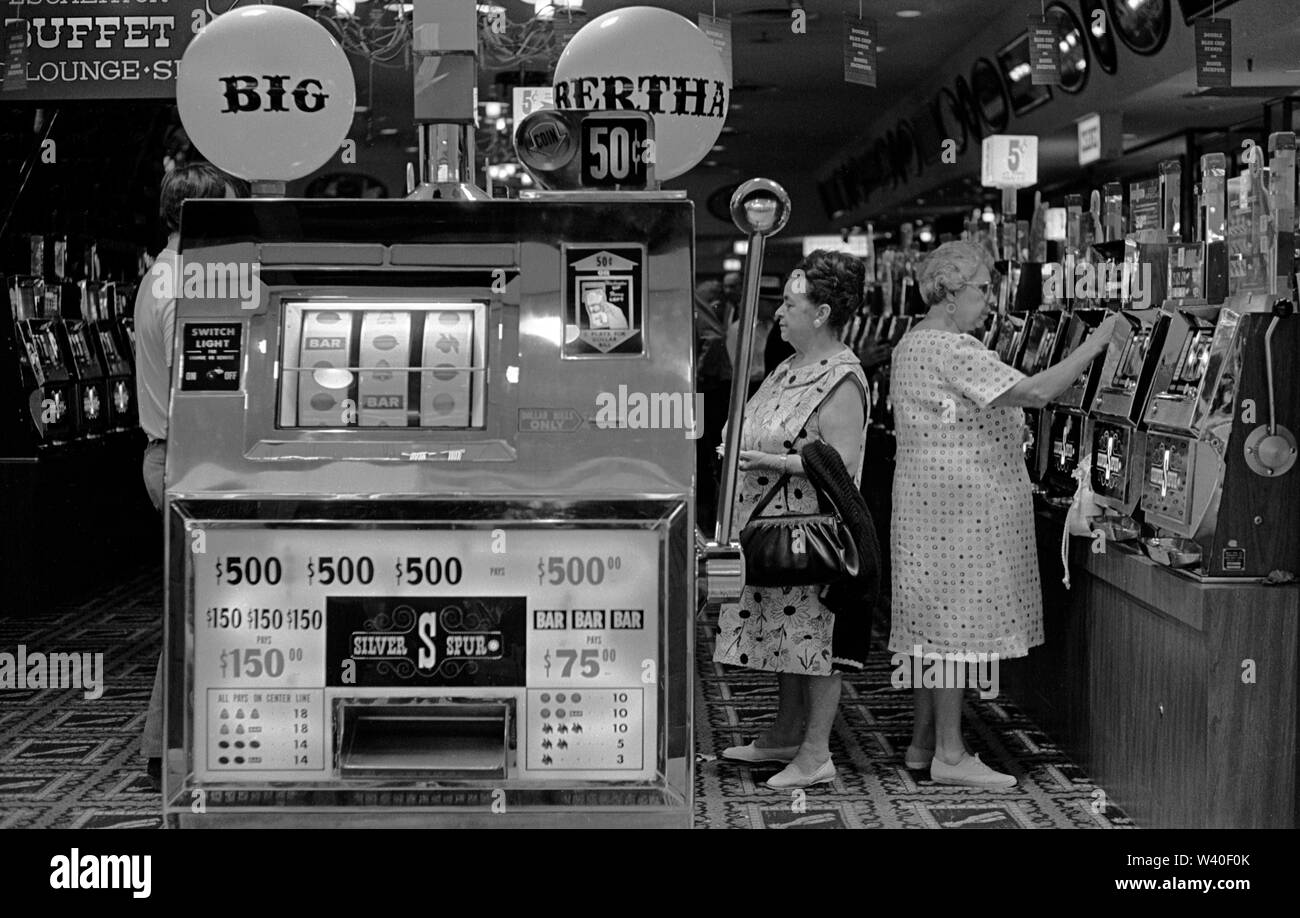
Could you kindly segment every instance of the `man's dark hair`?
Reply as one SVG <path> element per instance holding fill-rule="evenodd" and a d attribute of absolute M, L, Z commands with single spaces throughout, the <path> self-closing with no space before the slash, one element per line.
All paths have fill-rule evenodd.
<path fill-rule="evenodd" d="M 163 177 L 160 194 L 159 214 L 166 232 L 170 234 L 179 230 L 182 203 L 188 198 L 224 198 L 229 187 L 238 197 L 246 197 L 248 193 L 245 183 L 228 175 L 207 162 L 179 166 Z"/>

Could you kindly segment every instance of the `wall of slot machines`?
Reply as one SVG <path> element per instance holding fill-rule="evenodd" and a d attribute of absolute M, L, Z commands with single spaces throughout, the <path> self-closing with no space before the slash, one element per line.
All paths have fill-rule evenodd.
<path fill-rule="evenodd" d="M 73 588 L 121 564 L 127 535 L 156 525 L 140 482 L 140 457 L 144 440 L 138 426 L 134 372 L 134 337 L 132 319 L 137 262 L 132 251 L 116 248 L 113 257 L 101 257 L 98 245 L 32 235 L 10 241 L 0 282 L 7 307 L 0 328 L 0 482 L 12 517 L 0 555 L 5 580 L 29 604 L 53 598 L 60 587 Z M 68 565 L 66 554 L 50 550 L 77 534 L 88 549 Z"/>
<path fill-rule="evenodd" d="M 1178 202 L 1183 178 L 1177 161 L 1162 163 L 1158 178 L 1132 185 L 1127 224 L 1114 213 L 1099 220 L 1083 210 L 1078 196 L 1066 201 L 1066 240 L 1053 248 L 1067 283 L 1050 283 L 1051 268 L 1027 263 L 1015 266 L 1019 286 L 1042 287 L 1041 305 L 1031 309 L 1011 308 L 993 317 L 985 341 L 1006 362 L 1032 375 L 1067 357 L 1110 310 L 1121 310 L 1128 326 L 1062 396 L 1040 411 L 1026 411 L 1028 471 L 1042 500 L 1058 508 L 1068 507 L 1078 484 L 1074 471 L 1083 462 L 1104 515 L 1093 526 L 1106 540 L 1138 547 L 1154 560 L 1202 579 L 1287 577 L 1300 572 L 1300 474 L 1295 433 L 1300 430 L 1300 317 L 1296 317 L 1296 135 L 1279 132 L 1241 175 L 1230 176 L 1224 154 L 1202 156 L 1194 195 L 1198 203 L 1196 227 L 1180 226 Z M 1093 283 L 1092 295 L 1078 295 L 1083 278 Z M 1118 207 L 1118 185 L 1105 194 Z"/>

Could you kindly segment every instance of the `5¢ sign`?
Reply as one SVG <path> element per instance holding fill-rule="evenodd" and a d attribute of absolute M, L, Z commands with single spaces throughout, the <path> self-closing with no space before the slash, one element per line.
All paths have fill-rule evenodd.
<path fill-rule="evenodd" d="M 1037 184 L 1038 146 L 1038 137 L 1033 135 L 993 135 L 983 140 L 982 153 L 982 183 L 985 187 L 1008 188 L 1021 188 Z"/>

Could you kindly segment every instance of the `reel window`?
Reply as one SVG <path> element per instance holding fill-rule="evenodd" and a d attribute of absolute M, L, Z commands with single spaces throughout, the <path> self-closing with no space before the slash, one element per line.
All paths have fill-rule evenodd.
<path fill-rule="evenodd" d="M 279 410 L 279 428 L 382 428 L 484 429 L 485 423 L 486 385 L 486 305 L 481 302 L 343 301 L 332 299 L 309 299 L 284 303 Z"/>

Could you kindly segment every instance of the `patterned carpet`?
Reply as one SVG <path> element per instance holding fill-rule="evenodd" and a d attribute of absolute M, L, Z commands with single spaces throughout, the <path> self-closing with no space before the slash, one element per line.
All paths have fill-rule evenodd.
<path fill-rule="evenodd" d="M 17 645 L 25 645 L 30 652 L 103 652 L 104 692 L 98 700 L 85 700 L 82 691 L 11 690 L 0 692 L 0 828 L 159 828 L 162 823 L 158 796 L 150 789 L 139 754 L 139 740 L 159 652 L 162 593 L 161 571 L 155 568 L 129 574 L 91 600 L 0 617 L 0 651 L 14 653 Z"/>
<path fill-rule="evenodd" d="M 864 674 L 844 677 L 842 698 L 830 745 L 839 774 L 832 784 L 807 789 L 801 797 L 767 788 L 764 782 L 784 766 L 774 765 L 740 766 L 717 760 L 718 751 L 749 741 L 773 720 L 777 705 L 776 678 L 770 675 L 712 663 L 714 626 L 701 624 L 697 643 L 696 732 L 696 827 L 705 828 L 1133 828 L 1131 820 L 1109 800 L 1067 756 L 1005 697 L 987 701 L 968 691 L 964 714 L 968 746 L 992 767 L 1020 778 L 1019 786 L 1004 790 L 984 790 L 938 785 L 925 772 L 910 772 L 902 760 L 911 735 L 911 694 L 890 686 L 891 663 L 880 634 Z"/>
<path fill-rule="evenodd" d="M 775 714 L 775 679 L 754 672 L 724 670 L 711 662 L 713 627 L 701 624 L 698 643 L 696 825 L 711 828 L 942 828 L 1131 827 L 1131 822 L 1119 809 L 1097 806 L 1097 787 L 1005 698 L 982 702 L 973 692 L 967 704 L 968 742 L 989 763 L 1019 776 L 1021 786 L 1007 791 L 981 791 L 939 786 L 903 767 L 902 754 L 910 734 L 910 697 L 890 687 L 888 653 L 875 653 L 868 673 L 847 679 L 831 747 L 840 772 L 834 784 L 808 790 L 802 798 L 768 789 L 763 783 L 777 768 L 733 766 L 714 760 L 720 748 L 747 741 Z M 125 577 L 93 599 L 0 618 L 0 651 L 11 652 L 21 643 L 33 651 L 104 652 L 105 691 L 97 701 L 85 700 L 81 691 L 6 690 L 0 693 L 0 828 L 142 828 L 162 826 L 158 803 L 142 772 L 138 743 L 160 641 L 161 573 L 148 568 Z"/>

